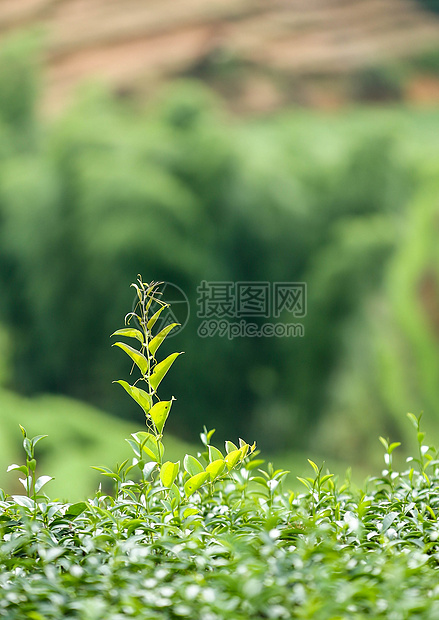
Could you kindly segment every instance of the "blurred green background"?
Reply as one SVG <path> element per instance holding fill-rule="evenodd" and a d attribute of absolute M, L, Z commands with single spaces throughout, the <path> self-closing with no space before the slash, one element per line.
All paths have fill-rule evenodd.
<path fill-rule="evenodd" d="M 5 475 L 6 465 L 21 460 L 19 423 L 27 427 L 29 434 L 48 433 L 50 438 L 40 445 L 41 473 L 57 476 L 49 495 L 77 499 L 100 482 L 89 465 L 112 465 L 130 455 L 123 438 L 142 427 L 142 413 L 112 380 L 129 376 L 125 357 L 110 347 L 110 334 L 121 326 L 134 298 L 130 284 L 140 272 L 145 280 L 163 280 L 181 286 L 191 304 L 191 318 L 183 331 L 163 345 L 163 353 L 185 351 L 161 386 L 161 398 L 177 397 L 168 424 L 170 458 L 179 458 L 204 427 L 216 428 L 216 442 L 241 437 L 253 442 L 278 465 L 294 468 L 301 475 L 304 456 L 332 464 L 339 472 L 349 463 L 360 472 L 378 467 L 380 434 L 411 445 L 405 413 L 425 411 L 425 425 L 437 442 L 439 425 L 439 109 L 436 105 L 420 108 L 401 100 L 372 105 L 357 100 L 334 112 L 286 106 L 274 114 L 244 117 L 232 114 L 219 96 L 198 80 L 175 80 L 146 101 L 116 96 L 101 84 L 88 84 L 56 115 L 42 114 L 38 105 L 44 88 L 44 68 L 34 36 L 19 35 L 3 42 L 0 62 L 0 486 L 18 492 L 14 474 Z M 200 338 L 197 334 L 197 287 L 201 281 L 307 282 L 308 306 L 304 338 Z M 387 89 L 421 62 L 437 75 L 439 51 L 393 66 L 374 67 L 354 77 L 367 93 L 384 83 Z"/>

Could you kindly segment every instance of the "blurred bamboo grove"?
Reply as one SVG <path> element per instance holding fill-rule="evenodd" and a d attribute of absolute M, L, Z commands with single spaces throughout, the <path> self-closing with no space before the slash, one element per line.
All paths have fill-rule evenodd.
<path fill-rule="evenodd" d="M 100 86 L 85 88 L 66 112 L 50 121 L 38 115 L 40 73 L 26 40 L 14 40 L 4 47 L 0 60 L 0 315 L 3 326 L 1 345 L 9 363 L 1 365 L 2 382 L 22 393 L 61 392 L 97 404 L 120 417 L 140 416 L 112 380 L 125 375 L 125 359 L 110 347 L 110 334 L 120 326 L 131 300 L 127 285 L 141 272 L 145 280 L 165 280 L 181 287 L 191 302 L 191 319 L 172 346 L 187 352 L 174 367 L 172 386 L 163 381 L 163 397 L 177 397 L 171 429 L 186 439 L 194 439 L 207 420 L 220 436 L 240 435 L 264 447 L 280 449 L 319 445 L 323 452 L 337 452 L 343 444 L 346 457 L 366 455 L 377 434 L 400 437 L 406 410 L 425 410 L 432 424 L 439 426 L 439 308 L 438 252 L 439 202 L 436 179 L 439 168 L 439 111 L 415 112 L 409 109 L 357 111 L 331 116 L 308 112 L 284 112 L 275 118 L 243 121 L 229 118 L 211 92 L 192 82 L 177 83 L 144 107 L 131 100 L 114 99 Z M 307 282 L 308 307 L 304 338 L 198 338 L 197 287 L 201 281 L 230 281 Z"/>

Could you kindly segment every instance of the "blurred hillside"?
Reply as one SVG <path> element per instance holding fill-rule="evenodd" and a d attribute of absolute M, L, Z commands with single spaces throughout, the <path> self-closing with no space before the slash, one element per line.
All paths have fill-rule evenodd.
<path fill-rule="evenodd" d="M 184 355 L 163 383 L 162 398 L 178 397 L 168 429 L 192 443 L 204 424 L 216 428 L 218 439 L 242 436 L 273 452 L 315 447 L 321 454 L 367 461 L 378 434 L 404 438 L 404 413 L 425 411 L 431 429 L 439 426 L 439 283 L 437 248 L 439 145 L 439 114 L 434 105 L 423 109 L 412 103 L 439 101 L 439 15 L 428 0 L 358 0 L 354 2 L 298 2 L 262 4 L 233 1 L 180 3 L 16 0 L 0 2 L 0 27 L 4 37 L 0 51 L 0 386 L 22 395 L 59 394 L 83 400 L 129 421 L 139 414 L 112 379 L 129 377 L 125 361 L 110 345 L 110 334 L 120 326 L 133 301 L 129 285 L 140 272 L 146 280 L 162 280 L 178 285 L 190 300 L 191 318 L 175 342 Z M 309 294 L 304 338 L 202 338 L 198 336 L 197 287 L 202 282 L 306 282 Z M 73 97 L 75 86 L 87 77 L 92 84 Z M 238 116 L 229 110 L 245 113 L 277 110 L 277 114 Z M 43 26 L 45 44 L 32 34 L 37 23 Z M 290 317 L 284 312 L 278 323 L 287 324 Z"/>
<path fill-rule="evenodd" d="M 3 327 L 1 384 L 22 394 L 59 393 L 83 400 L 121 417 L 137 419 L 138 411 L 112 379 L 129 377 L 125 359 L 110 347 L 110 334 L 120 327 L 133 302 L 131 284 L 140 272 L 146 280 L 162 280 L 178 285 L 190 300 L 191 318 L 174 342 L 185 353 L 162 384 L 162 398 L 178 398 L 168 429 L 193 442 L 204 424 L 217 428 L 218 439 L 241 436 L 257 439 L 263 449 L 286 451 L 312 445 L 366 459 L 377 434 L 402 435 L 404 412 L 425 410 L 437 422 L 439 361 L 435 317 L 437 300 L 436 183 L 439 166 L 439 114 L 435 111 L 390 106 L 330 113 L 290 110 L 269 119 L 238 119 L 228 116 L 217 96 L 193 81 L 176 84 L 144 107 L 116 98 L 104 89 L 92 87 L 55 118 L 40 119 L 38 75 L 34 66 L 33 42 L 25 37 L 10 40 L 0 54 L 0 321 Z M 203 338 L 198 336 L 197 287 L 202 282 L 306 282 L 309 296 L 304 338 Z M 285 312 L 275 320 L 286 325 L 292 318 Z M 163 343 L 163 355 L 173 352 Z"/>
<path fill-rule="evenodd" d="M 360 99 L 377 100 L 402 98 L 417 101 L 439 101 L 438 61 L 431 63 L 430 54 L 436 55 L 439 44 L 439 15 L 435 10 L 435 0 L 279 0 L 270 2 L 257 0 L 114 0 L 3 0 L 0 4 L 0 37 L 14 30 L 39 25 L 47 38 L 47 88 L 45 92 L 45 107 L 56 111 L 68 100 L 73 88 L 82 80 L 99 77 L 121 96 L 147 96 L 165 81 L 177 76 L 196 77 L 210 84 L 239 112 L 268 112 L 291 103 L 319 107 L 338 107 L 347 101 Z M 416 64 L 407 69 L 406 62 L 414 59 Z"/>

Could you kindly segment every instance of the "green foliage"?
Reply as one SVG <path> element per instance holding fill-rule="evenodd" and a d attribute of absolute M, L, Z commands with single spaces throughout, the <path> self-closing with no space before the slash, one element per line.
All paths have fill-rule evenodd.
<path fill-rule="evenodd" d="M 22 486 L 16 475 L 6 473 L 7 467 L 10 463 L 18 462 L 22 448 L 17 433 L 17 424 L 19 420 L 26 429 L 34 434 L 44 433 L 50 436 L 38 445 L 39 455 L 39 464 L 42 471 L 49 471 L 54 478 L 48 486 L 49 494 L 52 499 L 57 498 L 63 501 L 77 501 L 93 493 L 101 481 L 104 489 L 108 491 L 108 486 L 98 473 L 90 467 L 90 463 L 101 463 L 107 466 L 112 465 L 114 461 L 122 462 L 129 456 L 129 447 L 122 442 L 120 437 L 129 437 L 139 426 L 134 422 L 120 419 L 89 405 L 66 397 L 46 395 L 32 398 L 26 398 L 5 390 L 0 390 L 1 431 L 0 436 L 0 486 L 12 494 L 19 493 Z M 195 448 L 168 434 L 164 441 L 167 457 L 174 462 L 181 459 L 188 450 Z"/>
<path fill-rule="evenodd" d="M 417 434 L 419 457 L 407 459 L 409 467 L 399 472 L 392 467 L 392 454 L 399 445 L 382 438 L 385 467 L 379 477 L 369 478 L 361 490 L 323 470 L 310 460 L 311 475 L 301 480 L 306 490 L 296 494 L 281 488 L 286 471 L 260 468 L 260 461 L 247 456 L 240 466 L 207 486 L 197 483 L 205 478 L 202 461 L 222 453 L 212 446 L 197 458 L 186 456 L 184 467 L 191 477 L 184 482 L 184 473 L 178 474 L 179 463 L 164 462 L 159 477 L 153 475 L 156 462 L 145 463 L 142 483 L 126 478 L 126 462 L 113 469 L 101 468 L 103 474 L 114 481 L 114 495 L 98 493 L 90 499 L 72 504 L 50 501 L 41 489 L 51 477 L 39 476 L 31 487 L 24 482 L 26 495 L 10 497 L 0 490 L 0 557 L 1 579 L 0 616 L 13 620 L 25 618 L 52 620 L 62 617 L 116 620 L 120 618 L 161 619 L 184 617 L 241 620 L 258 617 L 277 618 L 316 618 L 320 620 L 350 617 L 435 618 L 439 612 L 438 577 L 439 453 L 426 442 L 418 417 L 408 414 Z M 42 437 L 28 438 L 23 428 L 26 465 L 14 465 L 25 474 L 38 470 L 34 447 Z M 213 434 L 205 430 L 201 436 L 204 448 Z"/>
<path fill-rule="evenodd" d="M 438 378 L 439 370 L 438 342 L 439 334 L 439 284 L 437 231 L 438 211 L 438 184 L 436 180 L 427 183 L 412 204 L 404 225 L 396 228 L 401 241 L 385 267 L 383 281 L 386 294 L 370 300 L 363 310 L 362 322 L 353 323 L 349 334 L 349 354 L 344 367 L 334 381 L 331 410 L 315 449 L 319 449 L 331 438 L 335 454 L 343 447 L 351 452 L 345 456 L 351 459 L 370 452 L 368 429 L 382 425 L 385 419 L 385 431 L 409 443 L 406 429 L 401 423 L 399 412 L 407 406 L 416 411 L 436 411 L 439 400 Z M 437 416 L 430 416 L 426 422 L 429 433 L 437 430 Z M 364 437 L 365 441 L 357 440 L 358 436 Z"/>

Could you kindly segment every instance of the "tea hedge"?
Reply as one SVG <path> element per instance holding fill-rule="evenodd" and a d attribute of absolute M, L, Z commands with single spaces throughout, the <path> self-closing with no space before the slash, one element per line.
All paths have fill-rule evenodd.
<path fill-rule="evenodd" d="M 361 491 L 347 480 L 340 480 L 309 460 L 311 476 L 301 479 L 303 492 L 296 494 L 283 488 L 284 472 L 261 460 L 253 444 L 227 442 L 223 452 L 212 444 L 213 430 L 201 432 L 202 447 L 196 457 L 187 454 L 182 465 L 164 461 L 161 439 L 171 401 L 157 400 L 157 373 L 167 366 L 154 358 L 162 338 L 152 334 L 154 323 L 148 313 L 148 300 L 159 292 L 155 284 L 145 285 L 140 278 L 136 285 L 140 311 L 134 310 L 127 319 L 137 319 L 137 327 L 127 326 L 116 335 L 137 339 L 141 349 L 118 343 L 140 369 L 141 377 L 132 385 L 121 381 L 122 387 L 139 403 L 145 414 L 148 432 L 135 433 L 129 441 L 135 457 L 111 469 L 98 468 L 115 483 L 112 496 L 98 490 L 95 496 L 73 504 L 50 500 L 45 491 L 52 477 L 39 474 L 36 455 L 42 436 L 30 438 L 22 427 L 25 463 L 10 465 L 23 475 L 24 495 L 10 496 L 0 491 L 0 618 L 46 620 L 63 618 L 97 620 L 197 618 L 201 620 L 279 618 L 439 618 L 439 592 L 438 569 L 439 459 L 436 449 L 426 444 L 419 417 L 407 414 L 418 438 L 418 455 L 408 459 L 404 472 L 393 468 L 393 454 L 400 444 L 382 439 L 385 467 L 379 477 L 369 478 Z"/>

